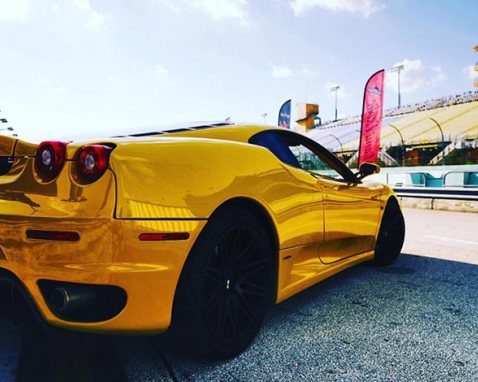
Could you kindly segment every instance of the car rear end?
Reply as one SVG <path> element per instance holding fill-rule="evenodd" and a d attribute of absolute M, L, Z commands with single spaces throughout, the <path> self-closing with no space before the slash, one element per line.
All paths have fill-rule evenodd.
<path fill-rule="evenodd" d="M 0 280 L 9 280 L 24 291 L 44 320 L 54 325 L 77 330 L 100 332 L 154 333 L 163 331 L 169 326 L 175 289 L 182 267 L 195 239 L 205 224 L 205 220 L 116 218 L 117 181 L 110 162 L 117 143 L 96 141 L 83 144 L 69 144 L 61 142 L 44 142 L 38 146 L 7 137 L 0 137 Z"/>

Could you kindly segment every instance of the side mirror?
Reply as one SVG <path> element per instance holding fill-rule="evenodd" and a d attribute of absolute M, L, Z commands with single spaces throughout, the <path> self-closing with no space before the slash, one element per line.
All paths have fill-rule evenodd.
<path fill-rule="evenodd" d="M 360 180 L 370 175 L 380 173 L 381 169 L 379 165 L 373 163 L 365 162 L 360 165 L 359 170 L 359 178 Z"/>

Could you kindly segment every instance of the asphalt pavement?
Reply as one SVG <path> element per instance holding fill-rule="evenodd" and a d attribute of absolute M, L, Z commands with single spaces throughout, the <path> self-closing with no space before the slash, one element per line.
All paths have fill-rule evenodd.
<path fill-rule="evenodd" d="M 406 228 L 406 238 L 403 252 L 423 256 L 455 261 L 465 262 L 478 265 L 478 213 L 468 212 L 456 212 L 435 210 L 419 209 L 404 209 L 407 227 Z"/>
<path fill-rule="evenodd" d="M 57 380 L 80 381 L 84 380 L 147 381 L 460 381 L 478 381 L 478 234 L 478 214 L 406 209 L 407 237 L 403 253 L 393 266 L 377 268 L 365 264 L 354 267 L 325 281 L 274 307 L 268 316 L 258 337 L 247 351 L 232 360 L 220 362 L 206 362 L 193 359 L 179 350 L 168 336 L 150 337 L 114 337 L 80 336 L 68 341 L 43 336 L 33 325 L 19 324 L 15 314 L 0 310 L 0 381 Z"/>

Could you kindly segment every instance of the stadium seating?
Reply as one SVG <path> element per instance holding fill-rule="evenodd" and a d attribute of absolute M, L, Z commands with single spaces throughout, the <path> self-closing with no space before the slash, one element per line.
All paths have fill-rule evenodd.
<path fill-rule="evenodd" d="M 463 139 L 478 139 L 478 100 L 461 104 L 421 111 L 416 111 L 412 113 L 398 116 L 384 118 L 381 139 L 382 147 L 399 146 L 404 145 L 409 146 L 433 143 L 450 142 Z M 354 151 L 358 149 L 360 132 L 360 121 L 349 124 L 328 124 L 319 129 L 312 130 L 308 133 L 309 137 L 317 141 L 328 148 L 336 152 L 345 151 Z"/>

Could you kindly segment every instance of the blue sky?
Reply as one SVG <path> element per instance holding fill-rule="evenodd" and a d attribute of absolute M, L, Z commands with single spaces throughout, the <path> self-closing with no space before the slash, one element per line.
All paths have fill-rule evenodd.
<path fill-rule="evenodd" d="M 35 141 L 78 135 L 100 136 L 187 121 L 220 120 L 230 116 L 235 121 L 263 122 L 262 113 L 268 113 L 267 122 L 275 125 L 280 104 L 290 97 L 294 103 L 306 101 L 320 104 L 320 114 L 323 120 L 333 119 L 334 99 L 329 90 L 331 85 L 339 83 L 339 115 L 353 115 L 361 112 L 363 86 L 368 77 L 377 70 L 405 62 L 405 70 L 402 74 L 402 104 L 405 104 L 473 89 L 471 66 L 478 61 L 478 54 L 471 49 L 478 44 L 478 3 L 474 1 L 348 0 L 0 0 L 0 116 L 7 119 L 21 137 Z M 387 73 L 386 108 L 396 104 L 396 75 Z"/>

